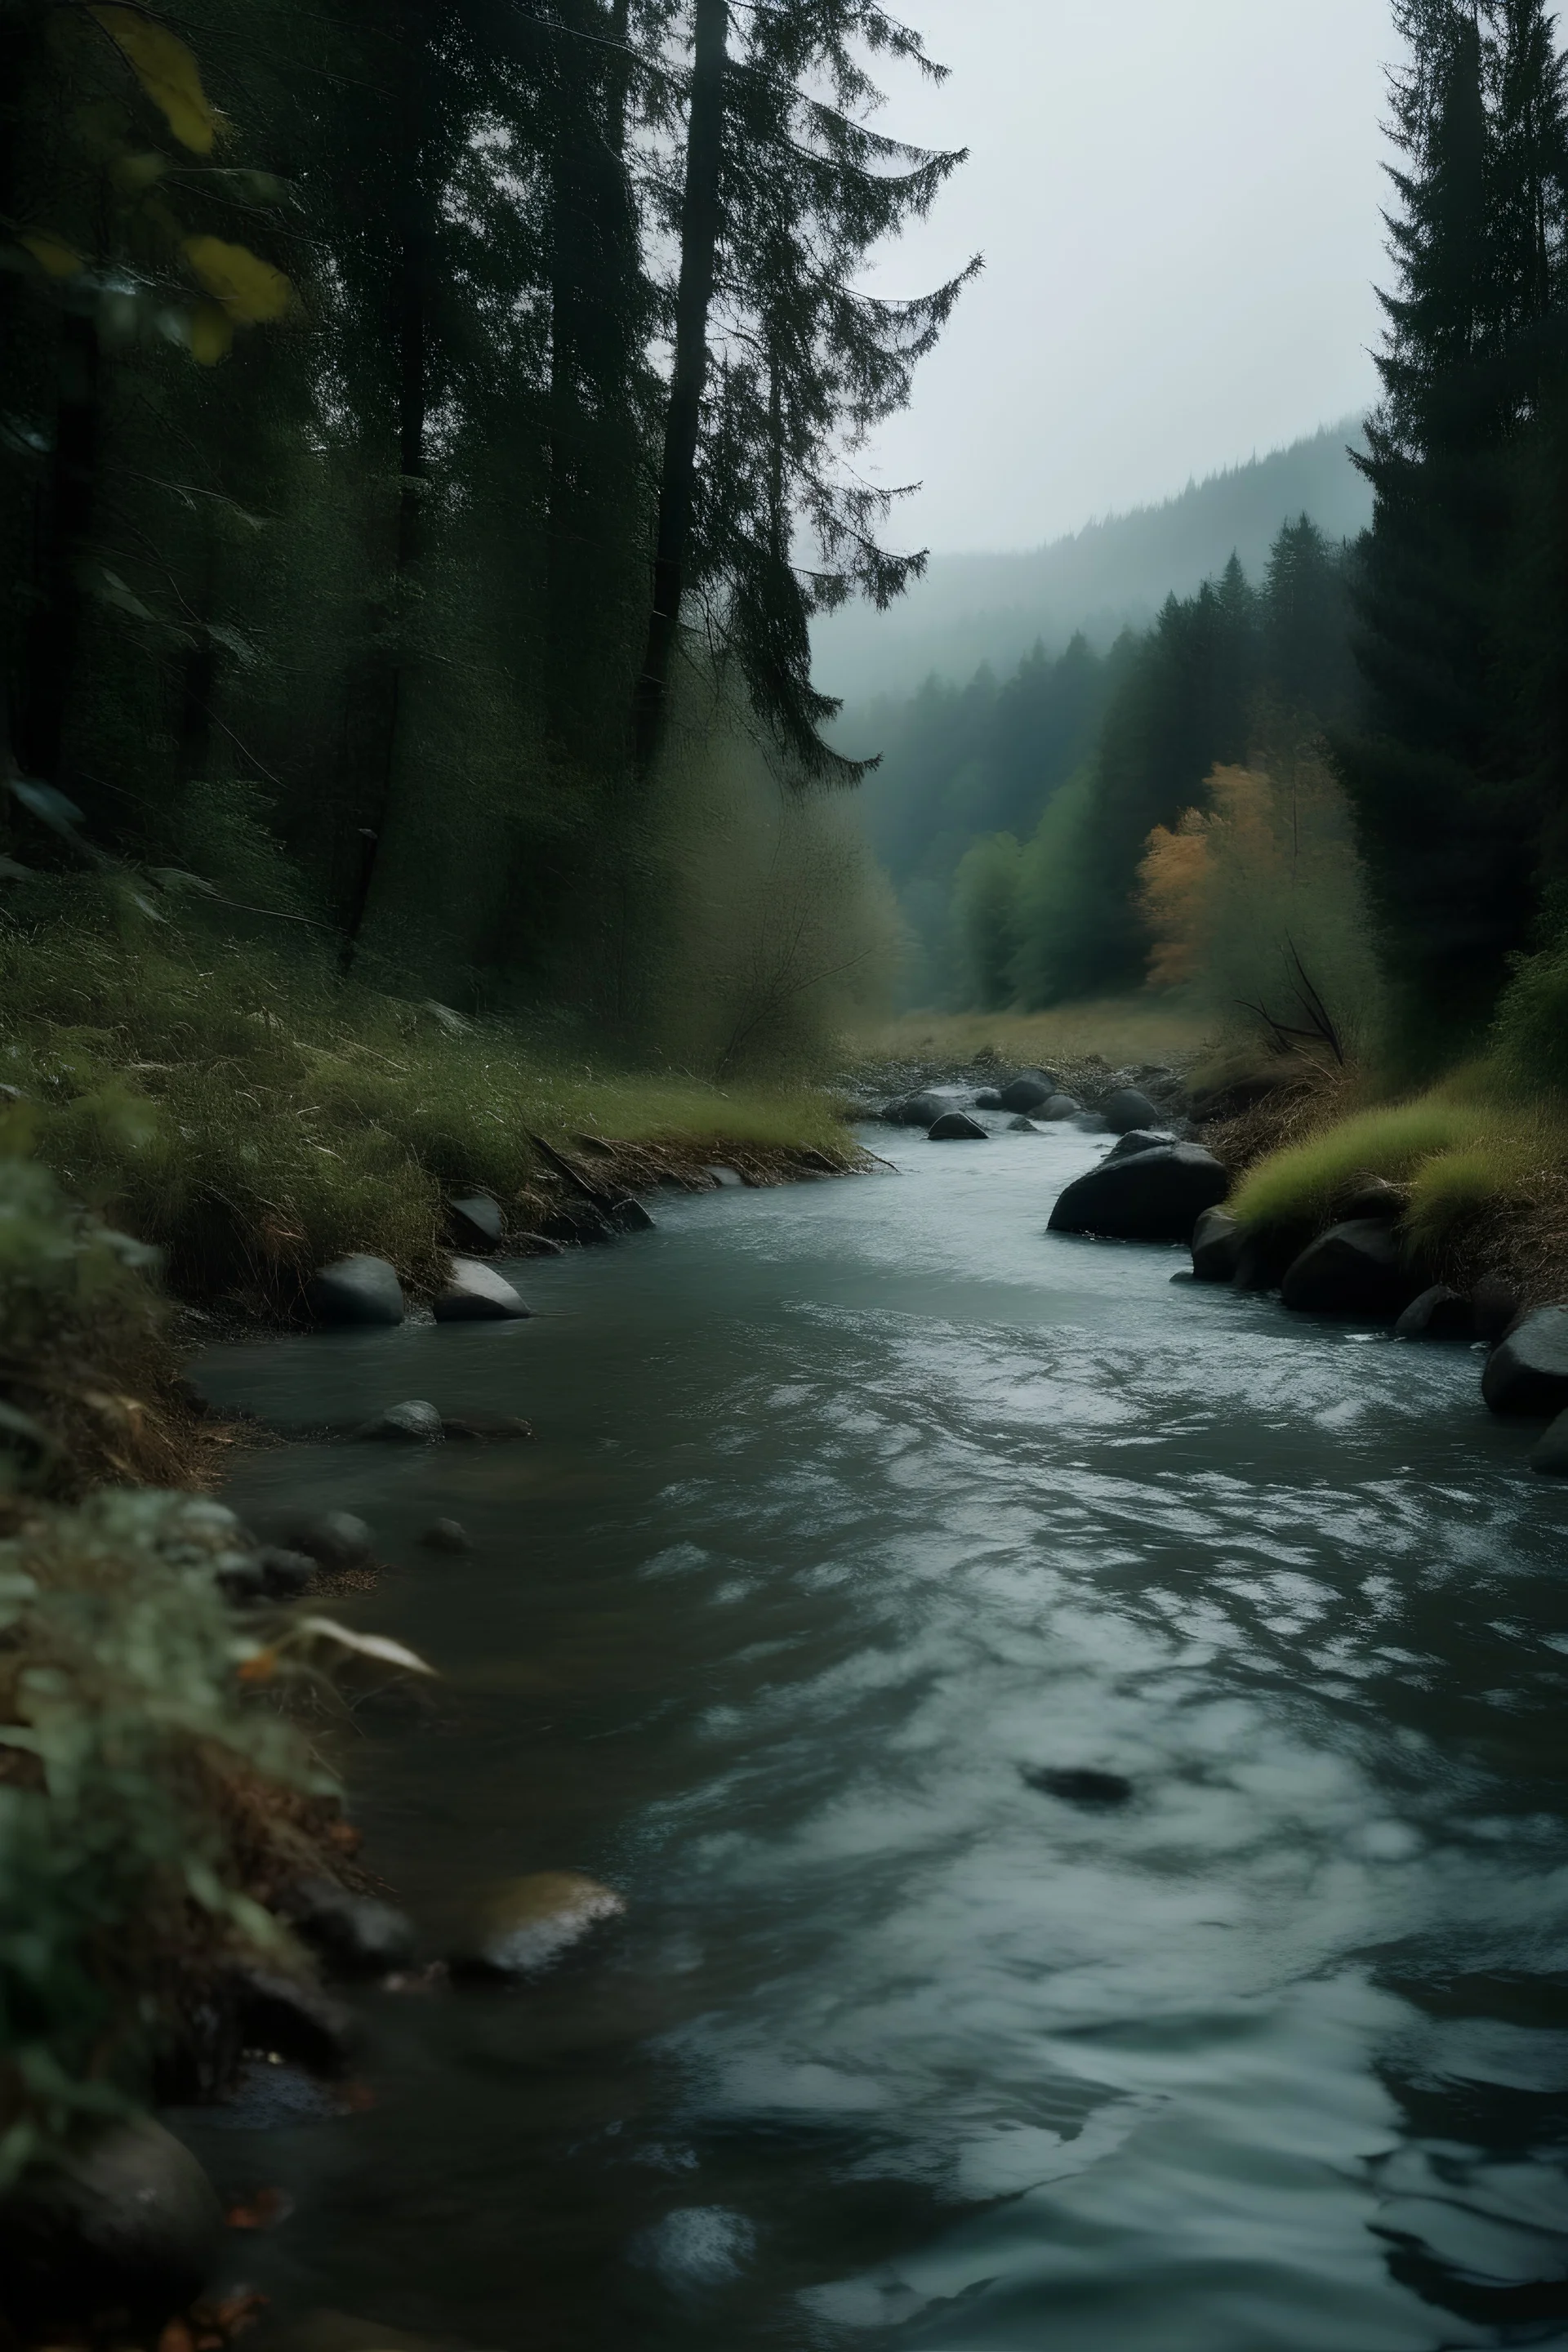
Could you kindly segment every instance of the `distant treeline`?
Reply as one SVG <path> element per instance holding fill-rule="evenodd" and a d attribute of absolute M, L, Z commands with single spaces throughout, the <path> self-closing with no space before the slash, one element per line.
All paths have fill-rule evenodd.
<path fill-rule="evenodd" d="M 1054 661 L 1039 651 L 1003 685 L 984 675 L 961 692 L 929 685 L 889 733 L 887 766 L 867 796 L 877 839 L 927 952 L 921 982 L 957 1002 L 1043 1003 L 1139 982 L 1299 1002 L 1304 943 L 1313 942 L 1314 982 L 1344 1020 L 1366 1019 L 1381 987 L 1383 1045 L 1412 1066 L 1479 1041 L 1521 956 L 1537 954 L 1528 982 L 1539 992 L 1568 924 L 1568 73 L 1543 0 L 1401 0 L 1394 14 L 1409 54 L 1391 80 L 1397 151 L 1381 403 L 1356 460 L 1373 493 L 1373 526 L 1347 547 L 1331 546 L 1305 517 L 1283 531 L 1256 592 L 1237 565 L 1100 660 L 1079 642 Z"/>

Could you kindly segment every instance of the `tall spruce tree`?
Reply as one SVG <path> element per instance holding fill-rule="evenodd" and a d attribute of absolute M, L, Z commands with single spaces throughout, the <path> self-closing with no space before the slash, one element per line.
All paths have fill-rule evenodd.
<path fill-rule="evenodd" d="M 1399 206 L 1388 221 L 1396 286 L 1383 297 L 1389 329 L 1379 363 L 1384 395 L 1358 462 L 1373 486 L 1374 519 L 1358 562 L 1356 658 L 1363 687 L 1357 725 L 1336 746 L 1367 856 L 1406 1049 L 1415 1055 L 1483 1023 L 1529 920 L 1537 817 L 1506 641 L 1507 587 L 1517 542 L 1522 442 L 1538 407 L 1542 342 L 1557 300 L 1556 225 L 1562 215 L 1563 91 L 1549 22 L 1537 0 L 1501 0 L 1484 14 L 1467 0 L 1405 0 L 1395 15 L 1412 58 L 1392 79 L 1392 131 L 1401 160 L 1392 173 Z"/>

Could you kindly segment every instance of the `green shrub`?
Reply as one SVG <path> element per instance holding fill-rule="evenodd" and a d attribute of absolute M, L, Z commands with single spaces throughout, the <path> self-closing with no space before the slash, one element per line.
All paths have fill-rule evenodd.
<path fill-rule="evenodd" d="M 1531 957 L 1521 960 L 1501 999 L 1495 1022 L 1493 1044 L 1496 1064 L 1508 1083 L 1535 1094 L 1545 1088 L 1568 1097 L 1568 940 L 1567 937 Z"/>
<path fill-rule="evenodd" d="M 1414 1101 L 1363 1112 L 1260 1161 L 1243 1179 L 1230 1203 L 1231 1213 L 1249 1226 L 1322 1222 L 1336 1194 L 1359 1177 L 1379 1176 L 1397 1184 L 1409 1181 L 1428 1163 L 1454 1151 L 1473 1150 L 1490 1122 L 1486 1107 L 1429 1095 Z"/>

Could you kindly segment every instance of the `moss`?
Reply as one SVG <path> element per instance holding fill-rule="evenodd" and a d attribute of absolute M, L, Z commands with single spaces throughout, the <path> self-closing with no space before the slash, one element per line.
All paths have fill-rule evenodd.
<path fill-rule="evenodd" d="M 963 1066 L 986 1055 L 1015 1066 L 1050 1066 L 1053 1061 L 1079 1062 L 1094 1055 L 1113 1065 L 1148 1063 L 1189 1064 L 1209 1041 L 1214 1024 L 1202 1015 L 1142 996 L 1071 1004 L 1043 1013 L 908 1013 L 888 1024 L 859 1031 L 847 1042 L 855 1061 L 868 1064 L 911 1062 Z"/>
<path fill-rule="evenodd" d="M 531 1135 L 568 1148 L 581 1136 L 695 1149 L 711 1158 L 748 1150 L 811 1150 L 848 1165 L 854 1153 L 830 1096 L 807 1087 L 706 1087 L 679 1075 L 563 1066 L 515 1024 L 465 1021 L 447 1009 L 338 986 L 323 968 L 256 949 L 162 932 L 156 940 L 78 927 L 0 933 L 0 1077 L 25 1097 L 33 1148 L 75 1196 L 165 1252 L 174 1286 L 191 1297 L 239 1294 L 289 1310 L 314 1265 L 353 1249 L 387 1256 L 416 1290 L 438 1278 L 443 1193 L 488 1190 L 515 1214 L 538 1201 L 542 1174 Z"/>

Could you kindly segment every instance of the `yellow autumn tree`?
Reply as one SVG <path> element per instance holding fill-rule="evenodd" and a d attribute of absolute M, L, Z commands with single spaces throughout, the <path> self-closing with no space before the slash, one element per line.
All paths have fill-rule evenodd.
<path fill-rule="evenodd" d="M 1345 1036 L 1364 1035 L 1378 1017 L 1380 987 L 1364 877 L 1345 796 L 1320 751 L 1287 748 L 1266 765 L 1216 767 L 1205 782 L 1206 807 L 1186 811 L 1174 828 L 1159 827 L 1151 835 L 1140 870 L 1140 898 L 1151 939 L 1148 985 L 1184 991 L 1208 1012 L 1233 1018 L 1241 1005 L 1260 1005 L 1291 1024 L 1301 1018 L 1297 994 L 1304 971 Z"/>

